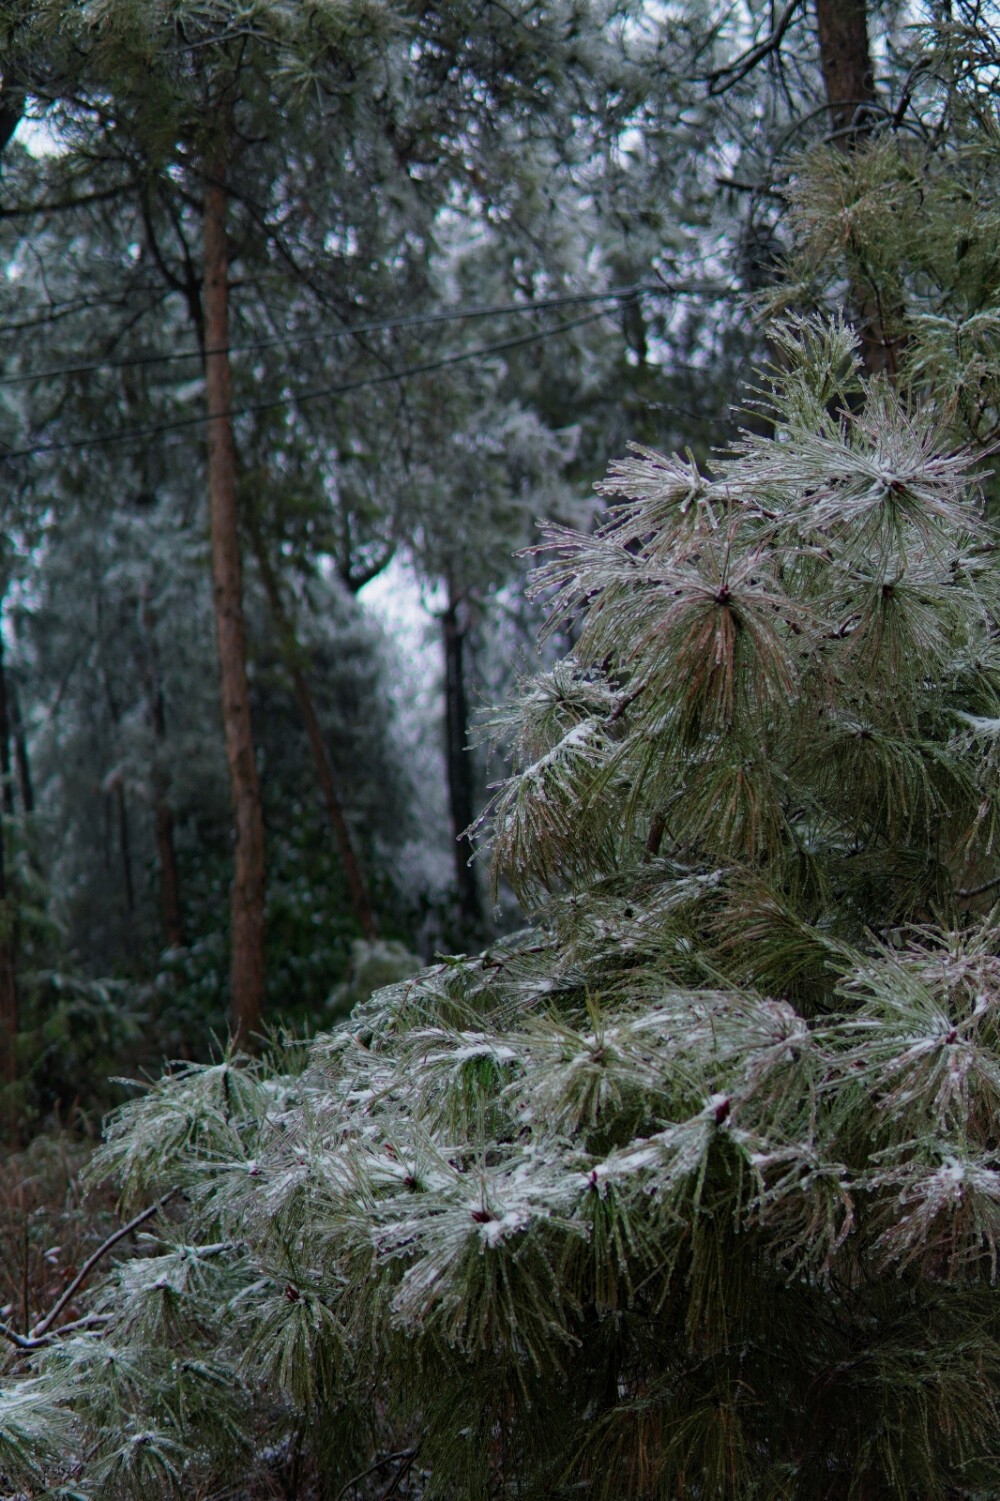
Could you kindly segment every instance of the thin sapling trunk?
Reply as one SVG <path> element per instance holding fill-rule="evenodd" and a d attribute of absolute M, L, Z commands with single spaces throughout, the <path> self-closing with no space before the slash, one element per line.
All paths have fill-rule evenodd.
<path fill-rule="evenodd" d="M 454 836 L 455 868 L 460 913 L 464 924 L 476 929 L 482 924 L 482 910 L 475 870 L 470 863 L 474 850 L 467 832 L 475 817 L 471 760 L 467 746 L 469 721 L 465 676 L 464 650 L 467 628 L 461 617 L 461 598 L 457 597 L 449 583 L 449 602 L 442 619 L 445 666 L 446 737 L 446 758 L 451 818 Z"/>
<path fill-rule="evenodd" d="M 183 943 L 179 875 L 175 845 L 173 816 L 167 797 L 166 779 L 162 766 L 158 764 L 154 777 L 156 837 L 160 878 L 160 895 L 165 938 L 168 947 L 180 947 Z M 166 744 L 165 704 L 153 629 L 153 620 L 148 591 L 144 589 L 140 610 L 140 621 L 144 642 L 144 669 L 150 718 L 159 758 Z"/>
<path fill-rule="evenodd" d="M 26 734 L 16 678 L 11 677 L 9 684 L 10 703 L 19 788 L 23 812 L 30 815 L 34 810 L 34 796 Z"/>
<path fill-rule="evenodd" d="M 0 1075 L 5 1083 L 13 1083 L 17 1077 L 17 1037 L 19 1026 L 19 1010 L 15 963 L 16 927 L 14 907 L 10 899 L 5 826 L 0 817 L 0 1055 Z M 13 813 L 13 792 L 10 773 L 10 744 L 6 674 L 3 656 L 2 630 L 0 632 L 0 767 L 3 777 L 2 809 L 5 817 Z"/>

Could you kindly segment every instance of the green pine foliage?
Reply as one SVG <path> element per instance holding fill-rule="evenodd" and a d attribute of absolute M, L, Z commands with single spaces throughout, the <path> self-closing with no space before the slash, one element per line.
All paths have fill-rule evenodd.
<path fill-rule="evenodd" d="M 955 440 L 990 453 L 1000 433 L 1000 340 L 997 167 L 1000 138 L 993 81 L 998 51 L 994 9 L 962 4 L 952 10 L 935 8 L 933 19 L 912 28 L 905 60 L 911 64 L 895 116 L 845 152 L 832 143 L 791 161 L 784 189 L 793 241 L 785 284 L 766 293 L 770 309 L 843 307 L 846 297 L 857 317 L 884 341 L 884 362 L 898 386 L 906 386 L 951 429 Z"/>
<path fill-rule="evenodd" d="M 595 535 L 550 530 L 537 580 L 555 622 L 576 621 L 576 647 L 493 726 L 515 762 L 489 814 L 494 866 L 533 907 L 534 925 L 477 957 L 456 956 L 371 998 L 333 1032 L 260 1061 L 187 1067 L 163 1079 L 113 1119 L 94 1171 L 117 1178 L 127 1208 L 173 1193 L 140 1255 L 119 1265 L 93 1297 L 95 1322 L 18 1358 L 21 1381 L 6 1384 L 0 1426 L 15 1484 L 46 1464 L 29 1428 L 47 1410 L 70 1422 L 74 1494 L 198 1493 L 247 1473 L 308 1466 L 329 1495 L 380 1493 L 392 1482 L 426 1496 L 813 1498 L 991 1496 L 1000 1488 L 1000 1332 L 996 1288 L 1000 1232 L 1000 943 L 990 905 L 998 880 L 1000 684 L 995 554 L 973 463 L 883 381 L 861 381 L 853 337 L 840 322 L 786 321 L 770 334 L 780 358 L 759 392 L 771 435 L 749 433 L 711 469 L 642 449 L 614 466 L 603 488 L 613 505 Z"/>

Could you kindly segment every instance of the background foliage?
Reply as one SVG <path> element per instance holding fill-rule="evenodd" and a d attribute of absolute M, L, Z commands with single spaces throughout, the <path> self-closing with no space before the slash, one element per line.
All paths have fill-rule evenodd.
<path fill-rule="evenodd" d="M 32 1143 L 3 1178 L 0 1470 L 9 1489 L 79 1496 L 271 1494 L 977 1498 L 997 1490 L 996 747 L 1000 719 L 992 452 L 997 430 L 995 17 L 980 7 L 850 7 L 864 45 L 857 101 L 836 96 L 828 8 L 561 6 L 504 10 L 196 5 L 61 6 L 3 7 L 0 458 L 5 477 L 0 718 L 4 874 L 0 961 L 6 1131 Z M 252 709 L 266 823 L 269 1036 L 255 1060 L 225 1048 L 231 834 L 207 561 L 201 219 L 221 100 L 237 140 L 229 174 L 233 397 Z M 417 678 L 368 604 L 375 586 L 423 600 L 442 676 Z M 365 929 L 301 712 L 305 690 L 377 923 Z M 472 820 L 493 878 L 466 864 Z M 123 1099 L 91 1161 L 97 1116 Z"/>

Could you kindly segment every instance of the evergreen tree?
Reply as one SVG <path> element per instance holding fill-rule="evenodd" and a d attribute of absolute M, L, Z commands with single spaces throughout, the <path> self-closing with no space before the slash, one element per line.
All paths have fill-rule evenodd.
<path fill-rule="evenodd" d="M 112 1119 L 94 1173 L 111 1173 L 147 1235 L 142 1253 L 6 1327 L 12 1366 L 0 1399 L 0 1460 L 11 1486 L 64 1485 L 83 1495 L 217 1490 L 264 1478 L 294 1494 L 306 1478 L 338 1495 L 836 1498 L 982 1498 L 1000 1491 L 1000 1329 L 996 1300 L 1000 1181 L 997 737 L 1000 732 L 997 543 L 977 454 L 994 421 L 988 116 L 975 110 L 989 38 L 976 26 L 968 37 L 933 33 L 946 86 L 924 96 L 944 139 L 965 120 L 961 150 L 910 154 L 851 116 L 851 143 L 800 165 L 794 203 L 821 289 L 852 306 L 860 337 L 839 316 L 784 318 L 766 330 L 774 360 L 758 381 L 748 429 L 709 463 L 637 446 L 601 485 L 612 506 L 594 533 L 548 525 L 534 588 L 556 638 L 574 644 L 490 725 L 511 765 L 483 825 L 495 873 L 519 892 L 532 925 L 474 958 L 454 957 L 375 996 L 329 1034 L 252 1059 L 178 1068 Z M 506 455 L 461 439 L 440 484 L 450 506 L 509 496 Z M 926 223 L 922 245 L 876 231 L 877 207 L 899 178 L 899 224 Z M 829 188 L 867 175 L 876 185 L 861 209 Z M 960 335 L 971 304 L 985 331 L 971 366 Z M 880 252 L 884 283 L 854 257 L 863 229 Z M 899 347 L 900 360 L 872 377 L 873 350 Z M 951 217 L 958 202 L 969 245 L 958 255 Z"/>
<path fill-rule="evenodd" d="M 260 1443 L 302 1445 L 337 1487 L 375 1461 L 418 1470 L 430 1494 L 962 1496 L 994 1490 L 1000 1339 L 993 1282 L 999 1237 L 995 1058 L 1000 961 L 988 897 L 996 872 L 994 742 L 1000 715 L 996 572 L 970 458 L 940 446 L 933 420 L 903 404 L 882 378 L 864 383 L 852 335 L 840 324 L 794 323 L 771 330 L 784 360 L 762 394 L 774 434 L 748 435 L 712 472 L 644 450 L 611 467 L 607 523 L 593 536 L 554 531 L 540 577 L 555 618 L 580 613 L 578 645 L 498 723 L 517 759 L 492 808 L 494 864 L 535 907 L 535 926 L 472 960 L 450 961 L 376 998 L 297 1062 L 187 1069 L 161 1082 L 113 1123 L 99 1167 L 119 1174 L 127 1204 L 180 1188 L 184 1205 L 151 1256 L 124 1263 L 93 1306 L 108 1322 L 45 1353 L 22 1402 L 71 1402 L 96 1478 L 114 1486 L 232 1473 Z"/>

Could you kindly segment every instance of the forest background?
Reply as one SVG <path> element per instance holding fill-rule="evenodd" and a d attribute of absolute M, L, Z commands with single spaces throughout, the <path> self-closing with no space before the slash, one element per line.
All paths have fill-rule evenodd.
<path fill-rule="evenodd" d="M 790 11 L 784 50 L 731 77 L 723 61 L 766 31 L 767 15 L 659 17 L 612 7 L 479 26 L 459 40 L 460 13 L 425 16 L 418 63 L 384 80 L 391 16 L 349 15 L 323 57 L 281 9 L 109 6 L 76 25 L 58 7 L 6 6 L 3 175 L 4 658 L 0 664 L 0 761 L 5 813 L 4 1066 L 10 1116 L 21 1126 L 107 1103 L 107 1075 L 172 1056 L 201 1057 L 229 1028 L 246 1036 L 280 1020 L 315 1027 L 347 974 L 354 941 L 382 937 L 381 961 L 473 947 L 515 918 L 516 903 L 492 911 L 463 833 L 483 806 L 488 770 L 468 741 L 474 709 L 502 699 L 534 658 L 539 611 L 526 600 L 519 552 L 543 515 L 586 525 L 594 481 L 629 438 L 706 453 L 734 429 L 728 410 L 759 334 L 738 300 L 770 275 L 782 250 L 777 155 L 822 134 L 822 72 L 811 18 Z M 428 603 L 441 664 L 424 682 L 366 603 L 386 580 Z M 213 311 L 206 237 L 214 151 L 224 200 L 229 305 Z M 211 402 L 233 409 L 230 480 L 213 473 L 205 412 Z M 218 653 L 212 572 L 240 636 Z M 229 484 L 231 514 L 220 532 L 220 495 Z M 212 349 L 231 350 L 217 377 Z"/>
<path fill-rule="evenodd" d="M 751 393 L 751 367 L 770 361 L 773 376 L 830 367 L 826 403 L 857 414 L 874 390 L 930 394 L 951 443 L 988 457 L 996 436 L 996 215 L 989 192 L 998 45 L 990 7 L 842 4 L 725 7 L 566 3 L 550 7 L 122 3 L 79 7 L 49 1 L 1 8 L 0 169 L 3 538 L 0 649 L 0 1011 L 4 1128 L 14 1148 L 4 1172 L 3 1326 L 16 1352 L 47 1348 L 54 1326 L 140 1330 L 140 1315 L 72 1301 L 118 1234 L 110 1195 L 81 1206 L 78 1171 L 103 1113 L 170 1058 L 197 1067 L 234 1043 L 293 1075 L 294 1037 L 325 1030 L 378 987 L 437 959 L 464 977 L 477 949 L 503 986 L 504 944 L 532 911 L 532 888 L 585 881 L 637 815 L 631 802 L 611 833 L 596 823 L 569 754 L 548 809 L 531 806 L 531 767 L 492 802 L 499 880 L 488 894 L 468 832 L 486 806 L 491 772 L 475 725 L 532 674 L 588 649 L 595 628 L 562 611 L 536 646 L 561 575 L 526 589 L 524 553 L 545 518 L 549 547 L 595 527 L 594 486 L 629 442 L 686 454 L 691 486 L 735 442 L 803 442 L 801 424 Z M 101 1465 L 97 1489 L 186 1482 L 199 1461 L 136 1425 L 99 1417 Z M 316 1329 L 307 1348 L 287 1342 L 272 1372 L 293 1407 L 270 1478 L 294 1494 L 314 1382 L 332 1381 Z M 64 1398 L 42 1407 L 51 1432 L 32 1436 L 30 1363 L 0 1426 L 0 1455 L 10 1475 L 36 1477 Z M 135 1114 L 130 1145 L 104 1154 L 139 1199 L 171 1192 Z M 413 634 L 392 637 L 402 594 L 439 655 L 433 676 L 407 658 Z M 445 1447 L 420 1479 L 416 1445 L 392 1454 L 401 1490 L 450 1475 Z M 884 929 L 954 898 L 913 878 Z M 940 196 L 948 172 L 979 215 L 965 235 Z M 957 895 L 975 902 L 995 889 L 989 848 Z M 793 996 L 807 963 L 749 976 Z M 654 809 L 642 830 L 643 861 L 658 861 L 666 827 Z M 476 1485 L 504 1487 L 510 1460 L 491 1455 Z M 909 832 L 920 797 L 891 768 Z M 924 177 L 900 187 L 899 164 L 912 140 Z M 823 312 L 828 336 L 769 316 Z M 628 736 L 632 697 L 605 710 Z M 185 1434 L 202 1419 L 171 1414 L 164 1431 Z M 236 1447 L 263 1421 L 251 1402 Z M 856 385 L 843 316 L 856 331 Z M 951 490 L 934 522 L 959 515 Z M 280 1298 L 304 1299 L 293 1276 Z"/>

